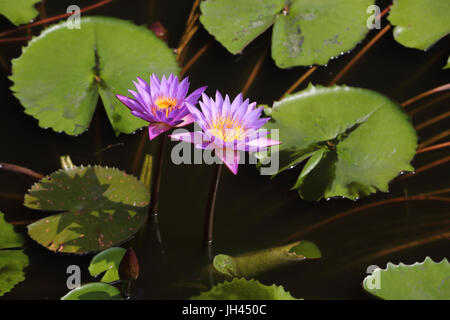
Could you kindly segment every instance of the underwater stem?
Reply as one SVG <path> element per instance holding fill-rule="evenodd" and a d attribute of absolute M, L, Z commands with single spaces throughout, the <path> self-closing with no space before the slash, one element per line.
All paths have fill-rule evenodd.
<path fill-rule="evenodd" d="M 180 74 L 180 78 L 182 78 L 193 64 L 197 61 L 206 50 L 211 46 L 212 42 L 213 41 L 210 41 L 202 47 L 185 65 L 182 70 Z"/>
<path fill-rule="evenodd" d="M 291 93 L 305 81 L 317 68 L 317 66 L 313 66 L 294 83 L 280 98 L 280 100 L 286 96 L 287 95 Z"/>
<path fill-rule="evenodd" d="M 241 92 L 243 96 L 246 96 L 247 92 L 252 85 L 264 61 L 268 51 L 268 49 L 266 48 L 261 55 L 257 61 L 254 67 Z"/>
<path fill-rule="evenodd" d="M 0 169 L 1 169 L 18 173 L 30 176 L 31 177 L 36 179 L 40 179 L 44 177 L 45 176 L 32 170 L 27 168 L 12 164 L 1 162 L 0 163 Z"/>
<path fill-rule="evenodd" d="M 447 193 L 450 191 L 448 188 L 443 190 L 439 190 L 432 192 L 406 197 L 400 197 L 388 199 L 380 201 L 374 202 L 351 209 L 340 213 L 315 224 L 295 233 L 283 240 L 283 243 L 293 241 L 294 239 L 298 239 L 306 233 L 310 232 L 318 228 L 340 219 L 354 214 L 362 211 L 366 211 L 372 208 L 384 205 L 409 201 L 429 201 L 450 202 L 450 198 L 444 197 L 436 197 L 436 195 Z"/>
<path fill-rule="evenodd" d="M 392 26 L 388 23 L 382 30 L 377 33 L 377 35 L 373 37 L 369 43 L 361 49 L 355 57 L 341 70 L 329 84 L 329 86 L 331 86 L 337 83 L 349 70 L 373 45 L 385 34 L 390 30 Z"/>
<path fill-rule="evenodd" d="M 406 101 L 401 104 L 404 108 L 405 107 L 417 101 L 435 93 L 442 91 L 450 90 L 450 83 L 447 83 L 447 84 L 431 89 L 416 96 Z"/>
<path fill-rule="evenodd" d="M 443 148 L 450 147 L 450 142 L 446 142 L 444 143 L 443 143 L 435 145 L 429 147 L 421 148 L 418 149 L 417 154 L 418 154 L 434 150 L 442 149 Z"/>

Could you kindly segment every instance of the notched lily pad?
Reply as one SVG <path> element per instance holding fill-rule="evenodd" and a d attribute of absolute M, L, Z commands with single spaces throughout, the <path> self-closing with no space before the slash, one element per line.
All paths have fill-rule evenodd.
<path fill-rule="evenodd" d="M 122 259 L 126 252 L 126 249 L 118 247 L 114 247 L 102 251 L 93 257 L 88 268 L 91 276 L 96 276 L 104 272 L 101 282 L 110 283 L 116 281 L 120 279 L 118 271 L 120 263 Z"/>
<path fill-rule="evenodd" d="M 270 27 L 274 23 L 277 16 L 284 7 L 284 0 L 247 0 L 243 1 L 227 0 L 208 0 L 201 2 L 200 7 L 202 14 L 199 19 L 208 32 L 215 36 L 218 41 L 228 49 L 228 51 L 234 54 L 240 53 L 245 47 L 249 43 Z"/>
<path fill-rule="evenodd" d="M 85 17 L 80 20 L 81 29 L 69 29 L 66 21 L 46 29 L 29 43 L 20 57 L 12 61 L 12 74 L 10 78 L 14 83 L 12 90 L 25 108 L 25 112 L 39 120 L 39 125 L 44 128 L 49 127 L 58 132 L 62 131 L 70 135 L 77 135 L 87 131 L 100 96 L 111 124 L 116 133 L 130 133 L 141 127 L 145 126 L 146 122 L 134 116 L 116 99 L 115 94 L 127 95 L 137 75 L 147 80 L 152 72 L 160 76 L 164 74 L 177 73 L 179 69 L 173 52 L 163 41 L 159 39 L 148 29 L 120 19 L 101 17 Z"/>
<path fill-rule="evenodd" d="M 278 66 L 282 68 L 288 68 L 294 66 L 305 66 L 313 64 L 325 64 L 332 58 L 352 49 L 359 41 L 363 40 L 369 30 L 366 24 L 368 17 L 367 8 L 374 4 L 375 0 L 292 0 L 288 1 L 278 0 L 248 0 L 244 1 L 226 0 L 207 0 L 202 2 L 201 7 L 202 14 L 200 20 L 207 30 L 225 47 L 233 54 L 241 52 L 247 44 L 253 40 L 273 24 L 272 43 L 272 56 Z"/>
<path fill-rule="evenodd" d="M 369 30 L 366 24 L 368 17 L 367 8 L 374 4 L 375 0 L 293 0 L 286 15 L 281 15 L 275 23 L 272 38 L 272 56 L 279 67 L 284 68 L 295 66 L 305 66 L 315 64 L 325 65 L 332 58 L 354 48 L 358 43 L 364 39 Z"/>
<path fill-rule="evenodd" d="M 434 262 L 429 256 L 421 263 L 417 263 L 410 265 L 401 264 L 397 265 L 388 262 L 386 269 L 377 268 L 368 276 L 363 280 L 363 288 L 370 293 L 383 299 L 390 300 L 450 300 L 450 265 L 447 259 L 444 259 L 440 262 Z"/>
<path fill-rule="evenodd" d="M 3 15 L 14 24 L 17 25 L 23 24 L 29 22 L 33 19 L 38 15 L 38 11 L 35 7 L 36 4 L 42 0 L 0 0 L 0 14 Z"/>
<path fill-rule="evenodd" d="M 269 286 L 261 284 L 259 281 L 252 279 L 250 280 L 234 278 L 231 282 L 227 281 L 214 286 L 211 290 L 204 292 L 197 296 L 190 298 L 193 300 L 300 300 L 295 298 L 281 286 L 273 285 Z"/>
<path fill-rule="evenodd" d="M 267 129 L 279 129 L 281 143 L 279 150 L 281 172 L 310 157 L 294 187 L 303 199 L 312 200 L 334 197 L 343 197 L 354 199 L 379 191 L 387 192 L 389 182 L 404 171 L 412 171 L 411 161 L 415 154 L 417 146 L 417 135 L 407 115 L 398 104 L 382 95 L 370 90 L 345 86 L 323 87 L 310 85 L 306 90 L 293 94 L 274 104 L 270 114 L 273 120 L 266 124 Z"/>
<path fill-rule="evenodd" d="M 144 184 L 139 181 L 133 176 L 117 169 L 94 166 L 88 166 L 56 171 L 33 185 L 26 196 L 24 205 L 32 209 L 56 211 L 64 211 L 42 219 L 29 225 L 28 232 L 33 239 L 50 250 L 54 251 L 80 254 L 107 249 L 131 237 L 145 222 L 149 197 L 149 193 Z"/>
<path fill-rule="evenodd" d="M 25 241 L 21 235 L 15 232 L 13 226 L 7 223 L 4 219 L 4 214 L 0 212 L 0 296 L 1 296 L 10 291 L 19 283 L 25 280 L 25 273 L 23 272 L 24 268 L 28 266 L 29 262 L 27 255 L 23 252 L 22 248 L 25 242 Z"/>
<path fill-rule="evenodd" d="M 436 0 L 432 1 L 426 0 L 416 0 L 412 1 L 396 0 L 391 8 L 388 19 L 395 26 L 394 33 L 394 37 L 396 41 L 407 47 L 425 50 L 429 48 L 435 43 L 450 33 L 450 21 L 449 17 L 450 7 L 450 1 L 446 0 Z"/>
<path fill-rule="evenodd" d="M 119 290 L 115 287 L 111 285 L 104 283 L 99 282 L 97 283 L 92 283 L 86 284 L 78 288 L 72 290 L 60 299 L 62 300 L 121 300 L 123 299 Z"/>
<path fill-rule="evenodd" d="M 268 271 L 276 268 L 292 264 L 303 260 L 321 258 L 321 253 L 318 247 L 312 242 L 302 240 L 282 246 L 257 251 L 237 256 L 231 256 L 223 254 L 216 255 L 213 261 L 213 265 L 216 271 L 226 276 L 241 278 L 241 277 L 249 279 Z"/>

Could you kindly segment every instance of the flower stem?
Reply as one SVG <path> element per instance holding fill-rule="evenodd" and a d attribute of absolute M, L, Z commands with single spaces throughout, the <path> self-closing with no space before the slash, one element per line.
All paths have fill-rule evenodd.
<path fill-rule="evenodd" d="M 157 156 L 154 169 L 154 173 L 151 186 L 151 193 L 149 209 L 148 213 L 149 213 L 150 217 L 154 218 L 157 214 L 158 209 L 158 205 L 160 186 L 162 168 L 164 156 L 166 136 L 165 134 L 159 137 L 158 153 Z"/>
<path fill-rule="evenodd" d="M 213 239 L 213 226 L 215 205 L 216 199 L 220 178 L 222 168 L 222 164 L 216 165 L 211 184 L 207 207 L 206 211 L 205 222 L 204 243 L 205 247 L 209 247 L 209 257 L 211 260 L 211 246 Z"/>

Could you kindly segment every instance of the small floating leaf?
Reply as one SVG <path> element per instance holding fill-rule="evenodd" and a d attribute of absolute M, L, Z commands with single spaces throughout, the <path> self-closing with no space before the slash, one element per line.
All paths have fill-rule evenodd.
<path fill-rule="evenodd" d="M 313 259 L 322 257 L 320 251 L 316 245 L 307 241 L 297 241 L 297 242 L 273 248 L 253 252 L 233 257 L 228 255 L 220 254 L 215 256 L 213 263 L 214 268 L 219 272 L 227 276 L 240 278 L 243 277 L 248 279 L 273 269 L 308 259 Z"/>
<path fill-rule="evenodd" d="M 133 176 L 117 169 L 94 166 L 88 166 L 56 171 L 33 185 L 25 197 L 25 206 L 33 209 L 65 212 L 44 218 L 28 226 L 28 232 L 31 237 L 42 245 L 53 251 L 79 254 L 107 249 L 131 237 L 143 224 L 146 218 L 149 193 L 145 186 Z"/>
<path fill-rule="evenodd" d="M 299 300 L 295 298 L 281 286 L 277 286 L 274 284 L 270 286 L 264 285 L 257 281 L 252 279 L 250 280 L 234 278 L 231 282 L 226 281 L 215 286 L 210 291 L 203 292 L 199 295 L 191 298 L 193 300 Z"/>
<path fill-rule="evenodd" d="M 69 29 L 66 21 L 48 28 L 30 42 L 19 58 L 13 60 L 11 81 L 15 82 L 11 89 L 25 108 L 25 112 L 39 120 L 39 125 L 44 128 L 51 128 L 56 131 L 63 131 L 70 135 L 77 135 L 87 131 L 100 96 L 111 124 L 116 133 L 130 133 L 141 127 L 145 126 L 146 122 L 134 116 L 116 99 L 115 94 L 129 95 L 127 89 L 132 88 L 132 80 L 139 76 L 147 80 L 152 72 L 160 76 L 164 74 L 177 73 L 179 69 L 173 52 L 147 28 L 134 25 L 130 22 L 114 18 L 98 17 L 81 18 L 81 29 Z"/>
<path fill-rule="evenodd" d="M 402 263 L 398 265 L 388 263 L 386 269 L 375 269 L 372 274 L 366 277 L 363 282 L 364 289 L 370 293 L 383 299 L 390 300 L 450 300 L 450 265 L 447 259 L 443 259 L 440 263 L 434 262 L 429 256 L 421 263 L 416 263 L 412 265 L 406 265 Z"/>
<path fill-rule="evenodd" d="M 307 89 L 287 97 L 275 103 L 270 113 L 273 120 L 267 123 L 266 129 L 279 129 L 279 140 L 283 142 L 280 146 L 280 166 L 282 171 L 288 167 L 284 164 L 293 165 L 297 159 L 304 159 L 303 155 L 316 156 L 308 165 L 309 170 L 314 163 L 314 168 L 305 172 L 295 187 L 303 199 L 312 200 L 341 196 L 354 199 L 379 191 L 387 192 L 389 182 L 403 171 L 412 171 L 411 161 L 415 154 L 417 146 L 417 135 L 408 117 L 397 103 L 374 91 L 344 86 L 324 87 L 310 85 Z M 325 149 L 329 151 L 316 153 Z"/>
<path fill-rule="evenodd" d="M 38 15 L 38 11 L 35 7 L 36 2 L 37 4 L 41 0 L 0 0 L 0 14 L 6 16 L 13 24 L 18 25 L 30 22 L 33 19 Z"/>
<path fill-rule="evenodd" d="M 394 37 L 396 41 L 407 47 L 425 50 L 445 36 L 450 33 L 450 21 L 449 17 L 450 7 L 450 1 L 446 0 L 416 0 L 412 1 L 399 0 L 394 1 L 388 18 L 391 23 L 396 26 L 394 30 Z"/>
<path fill-rule="evenodd" d="M 125 255 L 126 249 L 118 247 L 114 247 L 102 251 L 93 257 L 88 268 L 91 276 L 96 276 L 104 272 L 105 272 L 100 282 L 110 283 L 119 280 L 118 268 L 123 257 Z"/>
<path fill-rule="evenodd" d="M 105 283 L 100 282 L 96 283 L 92 283 L 86 284 L 78 288 L 72 290 L 60 299 L 62 300 L 122 300 L 121 294 L 119 290 L 115 287 Z"/>
<path fill-rule="evenodd" d="M 28 258 L 20 248 L 24 245 L 25 241 L 21 235 L 15 232 L 13 226 L 7 223 L 4 219 L 4 215 L 0 211 L 0 296 L 1 296 L 10 291 L 19 283 L 25 280 L 25 276 L 23 269 L 28 266 L 29 262 Z"/>

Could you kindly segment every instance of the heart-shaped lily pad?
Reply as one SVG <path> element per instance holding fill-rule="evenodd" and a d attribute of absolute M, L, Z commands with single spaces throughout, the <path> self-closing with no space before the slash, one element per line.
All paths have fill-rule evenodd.
<path fill-rule="evenodd" d="M 111 285 L 104 283 L 98 282 L 100 283 L 92 283 L 86 284 L 78 288 L 72 290 L 60 299 L 62 300 L 123 300 L 120 291 L 115 287 Z"/>
<path fill-rule="evenodd" d="M 25 197 L 25 206 L 34 209 L 60 211 L 64 212 L 55 215 L 46 217 L 28 226 L 28 232 L 31 237 L 42 245 L 53 251 L 82 254 L 87 252 L 104 250 L 117 244 L 131 237 L 145 222 L 149 197 L 149 193 L 144 184 L 139 181 L 134 177 L 116 169 L 97 166 L 93 167 L 89 166 L 56 171 L 33 185 Z"/>
<path fill-rule="evenodd" d="M 267 129 L 279 129 L 281 171 L 293 166 L 310 156 L 312 160 L 308 162 L 294 187 L 303 199 L 314 200 L 340 196 L 354 199 L 379 191 L 388 192 L 388 183 L 403 171 L 412 171 L 411 161 L 417 149 L 417 135 L 409 119 L 398 104 L 382 95 L 370 90 L 343 86 L 325 87 L 315 87 L 310 85 L 307 89 L 290 96 L 274 104 L 273 108 L 266 108 L 265 112 L 274 119 L 266 124 Z"/>
<path fill-rule="evenodd" d="M 6 16 L 10 21 L 16 25 L 24 24 L 28 22 L 37 16 L 38 12 L 34 5 L 41 0 L 0 0 L 0 14 Z"/>
<path fill-rule="evenodd" d="M 282 68 L 315 64 L 325 64 L 332 58 L 352 49 L 357 43 L 363 39 L 369 30 L 366 25 L 368 17 L 367 8 L 374 4 L 374 0 L 293 0 L 289 1 L 279 0 L 248 0 L 244 1 L 226 0 L 207 0 L 202 2 L 200 7 L 202 12 L 200 20 L 208 31 L 233 54 L 241 52 L 246 45 L 267 29 L 274 23 L 272 39 L 272 56 L 278 66 Z"/>
<path fill-rule="evenodd" d="M 425 50 L 445 36 L 450 33 L 450 20 L 449 16 L 450 8 L 450 1 L 446 0 L 435 0 L 431 1 L 427 0 L 397 0 L 394 1 L 388 18 L 391 23 L 396 26 L 394 30 L 394 37 L 398 42 L 407 47 Z"/>
<path fill-rule="evenodd" d="M 15 83 L 11 89 L 25 108 L 25 112 L 39 120 L 39 125 L 44 128 L 49 127 L 58 132 L 63 131 L 70 135 L 78 135 L 88 129 L 100 95 L 107 114 L 115 133 L 130 133 L 141 127 L 145 126 L 146 122 L 134 116 L 116 99 L 115 94 L 127 95 L 132 82 L 138 76 L 148 80 L 150 74 L 154 73 L 160 76 L 164 74 L 177 73 L 179 69 L 173 52 L 147 28 L 134 25 L 130 22 L 114 18 L 96 17 L 87 17 L 80 20 L 81 29 L 69 29 L 66 21 L 48 28 L 39 36 L 33 39 L 23 51 L 22 55 L 13 61 L 11 80 Z"/>
<path fill-rule="evenodd" d="M 261 284 L 259 281 L 252 279 L 250 280 L 234 278 L 231 282 L 226 281 L 215 286 L 210 291 L 203 292 L 199 295 L 191 298 L 193 300 L 299 300 L 295 298 L 281 286 L 273 285 L 269 286 Z"/>
<path fill-rule="evenodd" d="M 101 282 L 111 283 L 120 279 L 118 271 L 122 259 L 126 252 L 126 249 L 119 247 L 114 247 L 102 251 L 93 257 L 88 268 L 89 271 L 92 276 L 96 276 L 104 272 Z"/>
<path fill-rule="evenodd" d="M 25 241 L 21 235 L 15 232 L 13 226 L 7 223 L 4 219 L 4 215 L 0 211 L 0 296 L 1 296 L 10 291 L 19 283 L 26 279 L 23 270 L 29 263 L 28 258 L 21 248 L 24 246 Z"/>
<path fill-rule="evenodd" d="M 450 300 L 450 265 L 447 259 L 443 259 L 440 263 L 434 262 L 429 256 L 421 263 L 416 263 L 412 265 L 406 265 L 402 263 L 398 265 L 388 263 L 386 269 L 375 269 L 372 274 L 366 277 L 363 282 L 364 289 L 370 293 L 383 299 L 390 300 Z"/>

